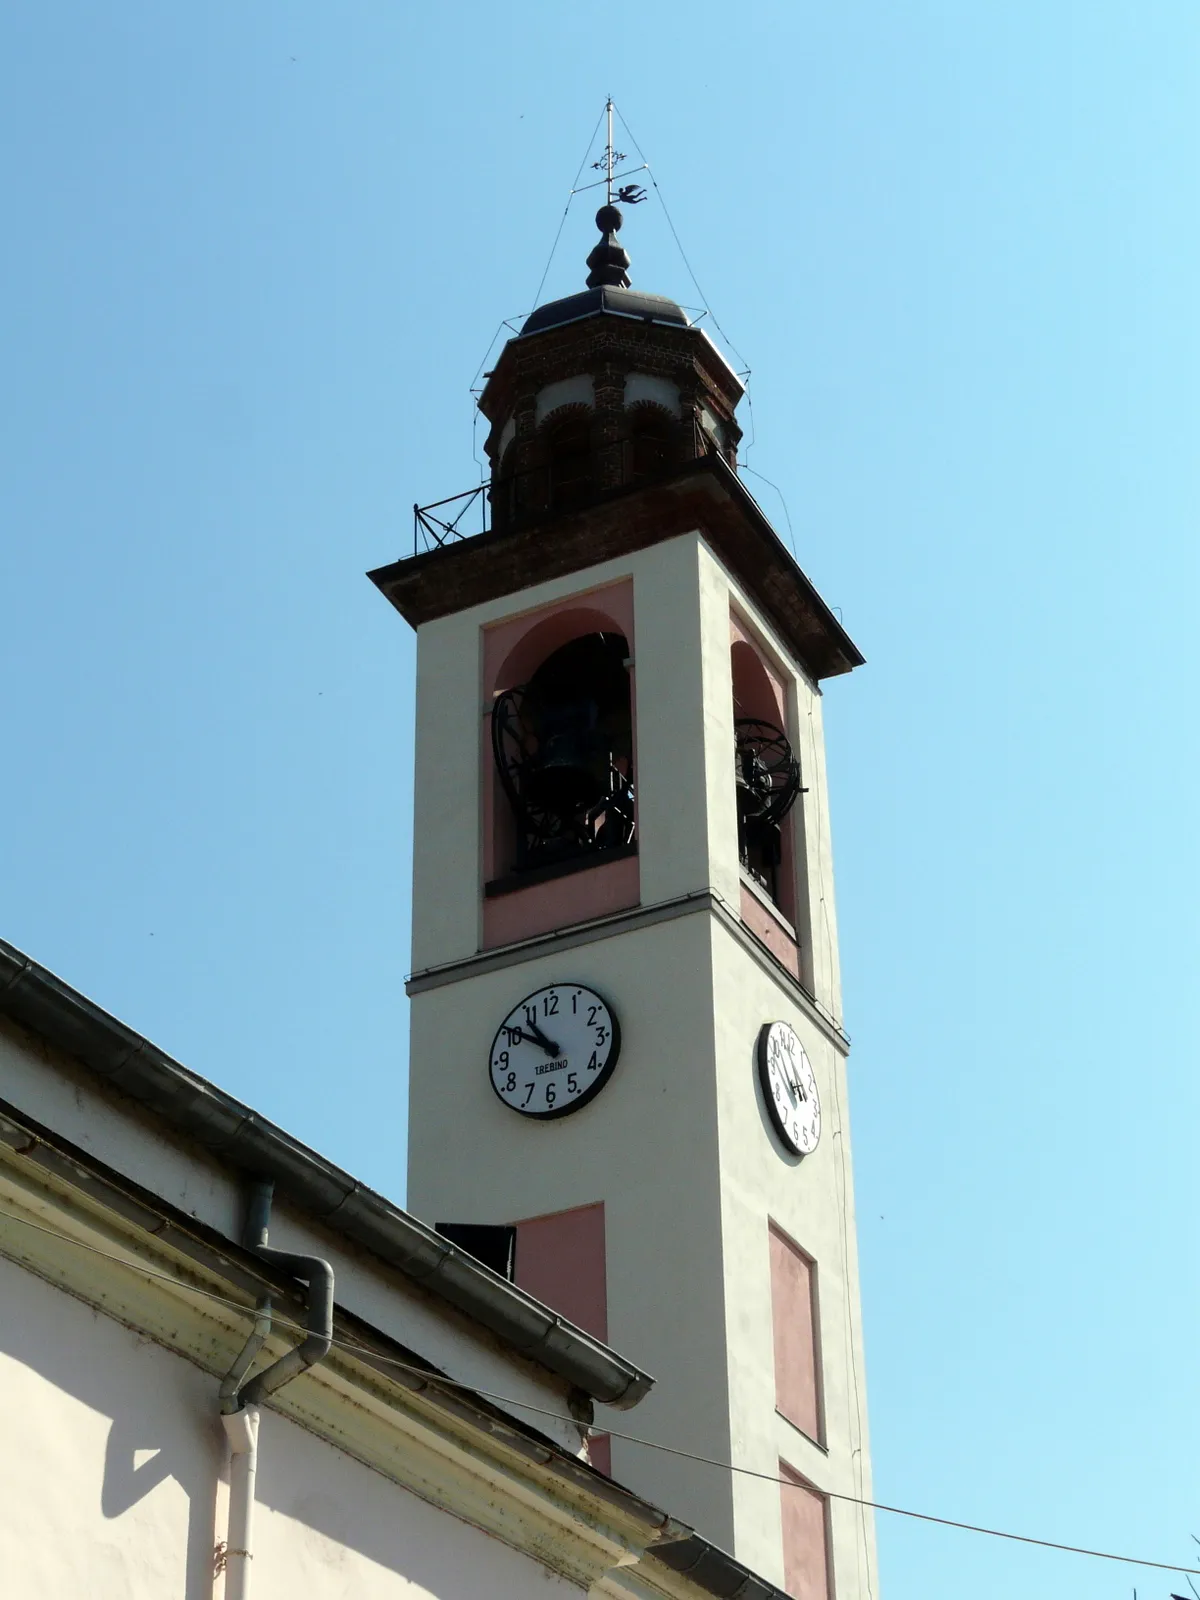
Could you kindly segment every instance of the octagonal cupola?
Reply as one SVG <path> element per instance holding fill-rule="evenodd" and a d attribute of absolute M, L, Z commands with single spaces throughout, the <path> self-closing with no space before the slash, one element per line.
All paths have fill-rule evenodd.
<path fill-rule="evenodd" d="M 700 457 L 716 453 L 735 469 L 741 432 L 734 414 L 744 386 L 709 339 L 673 300 L 630 287 L 630 257 L 618 238 L 623 220 L 619 207 L 608 202 L 595 215 L 600 238 L 589 255 L 585 290 L 536 308 L 505 347 L 480 396 L 479 407 L 491 426 L 486 442 L 490 466 L 493 525 L 499 528 L 543 515 L 577 509 L 615 491 L 666 476 Z"/>

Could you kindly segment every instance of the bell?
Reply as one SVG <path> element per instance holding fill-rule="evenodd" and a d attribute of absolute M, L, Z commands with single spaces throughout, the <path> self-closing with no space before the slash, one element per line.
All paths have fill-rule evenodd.
<path fill-rule="evenodd" d="M 593 700 L 545 708 L 540 721 L 536 752 L 530 759 L 525 780 L 525 793 L 531 805 L 564 818 L 578 815 L 596 805 L 605 795 L 603 753 L 599 750 L 596 731 L 597 707 Z"/>
<path fill-rule="evenodd" d="M 737 747 L 735 758 L 735 770 L 736 792 L 739 812 L 744 818 L 759 816 L 765 811 L 772 792 L 771 777 L 755 748 L 748 743 Z"/>

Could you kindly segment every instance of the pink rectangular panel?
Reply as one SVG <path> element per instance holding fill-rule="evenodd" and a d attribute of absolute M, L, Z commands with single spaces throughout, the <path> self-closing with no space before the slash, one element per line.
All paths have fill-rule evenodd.
<path fill-rule="evenodd" d="M 781 1460 L 779 1464 L 781 1481 L 780 1487 L 784 1574 L 786 1590 L 796 1600 L 829 1600 L 827 1525 L 827 1501 Z"/>
<path fill-rule="evenodd" d="M 821 1443 L 821 1427 L 817 1346 L 815 1331 L 815 1288 L 812 1262 L 771 1223 L 769 1230 L 771 1285 L 776 1393 L 776 1405 L 781 1414 L 812 1439 Z"/>
<path fill-rule="evenodd" d="M 640 897 L 639 864 L 636 854 L 484 900 L 483 907 L 483 949 L 492 949 L 549 931 L 600 918 L 637 905 Z"/>
<path fill-rule="evenodd" d="M 743 881 L 741 885 L 741 921 L 767 948 L 780 964 L 796 978 L 800 976 L 798 943 L 781 918 Z"/>
<path fill-rule="evenodd" d="M 595 1204 L 517 1222 L 515 1277 L 517 1285 L 592 1335 L 607 1342 L 607 1314 L 604 1203 Z"/>

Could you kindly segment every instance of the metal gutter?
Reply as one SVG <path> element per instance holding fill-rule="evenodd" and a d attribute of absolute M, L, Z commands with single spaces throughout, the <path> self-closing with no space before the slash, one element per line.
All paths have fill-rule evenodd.
<path fill-rule="evenodd" d="M 689 1531 L 685 1537 L 660 1542 L 650 1548 L 647 1554 L 720 1600 L 787 1600 L 786 1594 L 698 1534 Z"/>
<path fill-rule="evenodd" d="M 439 1298 L 479 1322 L 509 1346 L 600 1402 L 624 1410 L 638 1403 L 654 1384 L 648 1374 L 452 1245 L 428 1227 L 208 1081 L 196 1075 L 7 942 L 0 940 L 0 1012 L 81 1063 L 104 1083 L 130 1097 L 170 1127 L 247 1176 L 272 1179 L 281 1193 L 310 1217 L 366 1249 Z"/>

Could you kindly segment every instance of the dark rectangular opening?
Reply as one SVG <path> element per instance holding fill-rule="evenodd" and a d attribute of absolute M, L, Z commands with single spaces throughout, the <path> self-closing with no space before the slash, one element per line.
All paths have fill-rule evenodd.
<path fill-rule="evenodd" d="M 457 1224 L 440 1222 L 435 1224 L 435 1231 L 455 1246 L 462 1249 L 502 1278 L 513 1282 L 516 1229 L 510 1225 Z"/>

